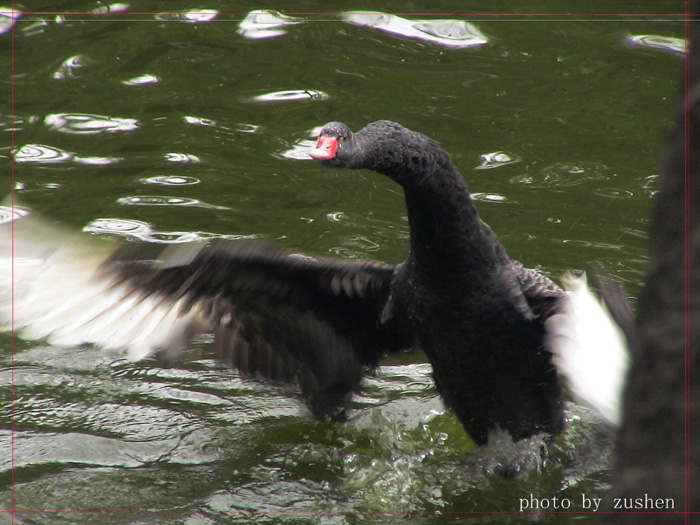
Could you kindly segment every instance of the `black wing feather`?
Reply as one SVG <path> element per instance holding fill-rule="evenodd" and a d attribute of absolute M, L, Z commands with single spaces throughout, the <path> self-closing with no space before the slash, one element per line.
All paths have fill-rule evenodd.
<path fill-rule="evenodd" d="M 548 318 L 555 313 L 559 307 L 559 299 L 565 295 L 565 292 L 546 276 L 533 269 L 526 268 L 515 262 L 515 270 L 521 285 L 523 293 L 536 319 L 543 323 Z"/>
<path fill-rule="evenodd" d="M 259 376 L 278 381 L 298 383 L 308 405 L 318 415 L 336 415 L 341 412 L 366 367 L 375 367 L 383 353 L 409 346 L 411 342 L 399 328 L 381 315 L 389 297 L 395 267 L 369 261 L 318 259 L 292 255 L 281 250 L 254 243 L 235 241 L 220 241 L 208 244 L 170 247 L 145 262 L 141 259 L 143 252 L 128 245 L 114 254 L 103 266 L 103 271 L 113 275 L 113 285 L 127 284 L 132 292 L 173 302 L 181 300 L 180 315 L 197 309 L 214 333 L 214 343 L 217 360 L 250 376 Z"/>

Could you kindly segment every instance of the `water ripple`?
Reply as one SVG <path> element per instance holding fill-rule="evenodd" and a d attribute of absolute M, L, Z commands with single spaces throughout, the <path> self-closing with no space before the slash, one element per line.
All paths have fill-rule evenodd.
<path fill-rule="evenodd" d="M 139 125 L 137 119 L 108 117 L 109 116 L 75 113 L 76 114 L 64 113 L 47 115 L 44 120 L 45 125 L 51 130 L 71 134 L 96 134 L 106 132 L 131 131 L 138 129 Z"/>
<path fill-rule="evenodd" d="M 151 225 L 145 222 L 134 220 L 111 218 L 99 218 L 86 225 L 83 229 L 84 232 L 99 234 L 103 234 L 107 233 L 140 238 L 148 237 L 152 231 Z"/>
<path fill-rule="evenodd" d="M 150 224 L 142 221 L 128 219 L 110 218 L 98 218 L 82 228 L 84 232 L 96 234 L 111 234 L 133 239 L 138 239 L 147 242 L 162 244 L 172 244 L 212 240 L 213 239 L 225 239 L 234 240 L 255 238 L 255 236 L 245 235 L 226 235 L 207 232 L 193 232 L 155 231 Z"/>
<path fill-rule="evenodd" d="M 141 179 L 141 182 L 145 184 L 151 184 L 171 186 L 190 185 L 194 185 L 199 183 L 201 181 L 198 179 L 193 177 L 181 176 L 158 176 L 154 177 L 150 177 Z"/>
<path fill-rule="evenodd" d="M 579 162 L 575 163 L 565 162 L 561 162 L 545 168 L 540 172 L 534 175 L 526 174 L 515 177 L 509 180 L 513 183 L 524 184 L 537 188 L 550 187 L 567 187 L 582 184 L 589 181 L 604 179 L 608 178 L 604 173 L 608 171 L 608 167 L 602 164 L 594 162 Z"/>
<path fill-rule="evenodd" d="M 189 23 L 209 22 L 215 19 L 219 14 L 217 10 L 209 9 L 193 9 L 191 10 L 177 13 L 169 12 L 157 14 L 155 18 L 162 21 L 177 21 Z"/>
<path fill-rule="evenodd" d="M 225 210 L 231 209 L 224 206 L 219 206 L 206 203 L 197 199 L 179 197 L 157 196 L 131 196 L 129 197 L 121 198 L 117 200 L 118 203 L 124 205 L 149 206 L 175 206 L 198 207 L 210 209 Z"/>
<path fill-rule="evenodd" d="M 24 163 L 45 163 L 49 164 L 73 161 L 75 157 L 72 153 L 56 148 L 50 146 L 35 144 L 27 144 L 14 151 L 14 158 L 15 162 Z"/>
<path fill-rule="evenodd" d="M 9 32 L 13 26 L 15 22 L 22 14 L 21 12 L 13 8 L 0 7 L 0 34 L 3 34 Z"/>
<path fill-rule="evenodd" d="M 613 244 L 592 242 L 583 240 L 567 239 L 561 241 L 566 244 L 572 244 L 581 245 L 587 247 L 599 249 L 619 251 L 623 249 L 623 246 Z"/>
<path fill-rule="evenodd" d="M 284 15 L 279 12 L 271 10 L 254 10 L 249 13 L 241 22 L 237 31 L 242 37 L 250 39 L 260 39 L 276 37 L 286 34 L 286 27 L 292 25 L 303 23 L 303 19 Z"/>
<path fill-rule="evenodd" d="M 286 90 L 268 93 L 256 96 L 252 100 L 259 102 L 281 102 L 301 100 L 315 100 L 313 101 L 326 100 L 329 98 L 328 94 L 322 91 L 307 89 L 301 90 Z"/>
<path fill-rule="evenodd" d="M 680 53 L 685 53 L 686 48 L 684 39 L 675 38 L 652 35 L 638 35 L 628 37 L 627 42 L 632 45 Z"/>
<path fill-rule="evenodd" d="M 448 47 L 464 48 L 485 44 L 489 41 L 475 26 L 464 21 L 447 19 L 437 20 L 411 20 L 382 12 L 360 11 L 341 13 L 343 21 L 355 25 L 369 27 L 409 38 L 426 41 Z"/>
<path fill-rule="evenodd" d="M 292 160 L 312 160 L 308 153 L 315 148 L 319 133 L 323 126 L 318 126 L 309 131 L 308 138 L 300 140 L 293 144 L 291 148 L 275 155 L 279 157 Z"/>

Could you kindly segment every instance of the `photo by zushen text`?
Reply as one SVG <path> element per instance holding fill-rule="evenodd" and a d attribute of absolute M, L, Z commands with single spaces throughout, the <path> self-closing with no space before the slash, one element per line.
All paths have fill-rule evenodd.
<path fill-rule="evenodd" d="M 595 512 L 601 510 L 600 506 L 603 498 L 590 498 L 584 494 L 574 500 L 555 496 L 550 498 L 538 498 L 530 493 L 529 497 L 519 498 L 519 512 L 540 511 L 591 511 Z M 673 498 L 652 498 L 646 494 L 638 498 L 614 498 L 613 503 L 613 510 L 666 510 L 671 511 L 675 510 L 675 502 Z"/>

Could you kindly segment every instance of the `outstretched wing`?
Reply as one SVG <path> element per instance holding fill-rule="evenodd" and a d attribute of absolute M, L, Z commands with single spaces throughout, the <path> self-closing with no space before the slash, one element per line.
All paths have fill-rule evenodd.
<path fill-rule="evenodd" d="M 249 375 L 298 384 L 310 408 L 319 415 L 334 415 L 341 411 L 360 378 L 363 368 L 376 366 L 382 353 L 410 345 L 401 331 L 381 315 L 389 296 L 394 267 L 373 262 L 308 258 L 247 241 L 219 241 L 209 244 L 151 245 L 126 243 L 115 249 L 81 235 L 67 234 L 31 214 L 14 222 L 14 309 L 3 313 L 6 321 L 14 314 L 14 327 L 22 338 L 47 339 L 50 344 L 69 345 L 88 343 L 124 351 L 133 359 L 156 353 L 172 359 L 196 332 L 213 331 L 217 359 Z M 7 245 L 8 233 L 2 231 L 2 245 Z M 3 291 L 7 291 L 9 279 L 3 279 Z"/>

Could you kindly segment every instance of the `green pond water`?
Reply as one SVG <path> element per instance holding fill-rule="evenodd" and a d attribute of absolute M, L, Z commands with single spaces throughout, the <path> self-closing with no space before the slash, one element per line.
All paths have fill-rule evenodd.
<path fill-rule="evenodd" d="M 45 0 L 14 5 L 25 12 L 0 34 L 3 85 L 0 103 L 4 189 L 51 220 L 88 235 L 125 236 L 145 242 L 178 242 L 218 236 L 251 236 L 310 255 L 402 261 L 407 251 L 408 227 L 399 186 L 375 173 L 324 169 L 306 157 L 315 129 L 333 119 L 357 129 L 376 119 L 391 119 L 438 140 L 452 155 L 475 196 L 481 216 L 496 231 L 511 256 L 556 278 L 568 270 L 602 267 L 618 279 L 633 302 L 644 274 L 649 215 L 682 77 L 684 28 L 680 1 L 585 2 L 550 0 L 508 2 L 507 11 L 532 16 L 476 15 L 495 9 L 490 1 L 417 1 L 380 7 L 372 2 L 286 2 L 222 1 L 194 4 L 179 0 L 121 3 Z M 185 523 L 585 523 L 596 517 L 583 513 L 585 498 L 604 498 L 609 480 L 611 441 L 587 409 L 570 405 L 567 432 L 557 440 L 546 463 L 535 462 L 513 480 L 492 473 L 500 457 L 487 449 L 475 449 L 454 416 L 445 411 L 432 384 L 429 365 L 419 351 L 393 357 L 365 380 L 346 423 L 317 422 L 293 395 L 215 367 L 209 338 L 196 339 L 175 367 L 162 369 L 154 361 L 130 362 L 92 348 L 57 348 L 0 334 L 0 508 L 17 510 L 13 523 Z M 522 514 L 523 500 L 567 501 L 573 514 Z M 278 9 L 281 14 L 249 15 L 259 9 Z M 394 17 L 347 11 L 401 12 Z M 625 12 L 628 16 L 584 16 Z"/>

